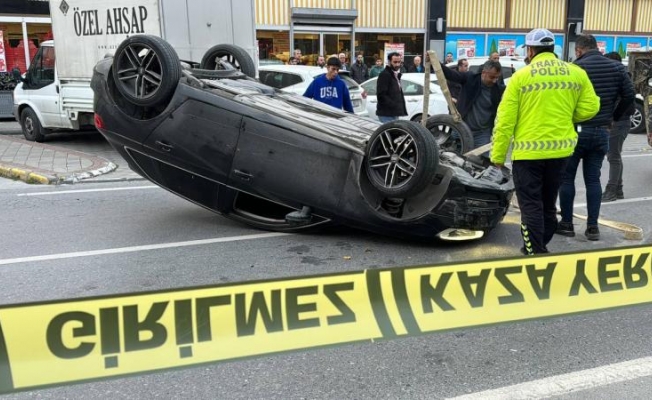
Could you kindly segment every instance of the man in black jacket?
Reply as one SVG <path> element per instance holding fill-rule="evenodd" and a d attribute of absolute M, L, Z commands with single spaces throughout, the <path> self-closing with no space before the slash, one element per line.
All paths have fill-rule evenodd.
<path fill-rule="evenodd" d="M 400 71 L 402 62 L 399 52 L 392 52 L 388 54 L 388 61 L 389 65 L 379 74 L 377 81 L 377 108 L 376 113 L 380 121 L 384 123 L 396 120 L 401 116 L 407 116 L 407 110 L 400 80 L 402 75 Z"/>
<path fill-rule="evenodd" d="M 581 160 L 586 189 L 586 198 L 588 215 L 585 235 L 588 240 L 599 240 L 598 218 L 601 204 L 602 191 L 600 179 L 602 164 L 609 147 L 609 133 L 608 129 L 612 122 L 620 120 L 636 98 L 632 82 L 622 64 L 613 61 L 603 56 L 598 49 L 596 39 L 591 35 L 584 34 L 577 38 L 575 51 L 577 58 L 575 63 L 586 71 L 596 93 L 600 98 L 600 110 L 595 117 L 577 126 L 578 142 L 562 176 L 562 182 L 559 195 L 561 211 L 561 221 L 558 226 L 556 233 L 566 236 L 574 236 L 573 217 L 573 206 L 575 194 L 575 176 Z"/>
<path fill-rule="evenodd" d="M 457 108 L 463 120 L 473 133 L 474 143 L 474 148 L 480 147 L 491 142 L 491 137 L 498 106 L 502 97 L 505 87 L 497 83 L 501 75 L 501 66 L 499 62 L 488 60 L 478 72 L 459 72 L 447 67 L 442 63 L 442 69 L 447 80 L 458 83 L 462 86 L 457 99 Z"/>

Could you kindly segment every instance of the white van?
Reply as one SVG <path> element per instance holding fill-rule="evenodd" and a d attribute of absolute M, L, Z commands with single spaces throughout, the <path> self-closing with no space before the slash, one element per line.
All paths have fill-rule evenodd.
<path fill-rule="evenodd" d="M 93 93 L 89 85 L 95 64 L 108 54 L 112 54 L 125 38 L 133 34 L 149 34 L 162 37 L 172 44 L 182 60 L 199 60 L 210 65 L 207 56 L 226 57 L 249 75 L 255 76 L 255 61 L 256 53 L 254 7 L 251 1 L 225 2 L 206 0 L 181 1 L 175 0 L 114 0 L 107 2 L 92 0 L 50 0 L 50 8 L 54 40 L 43 42 L 31 63 L 23 80 L 14 91 L 14 117 L 20 122 L 25 138 L 34 141 L 42 141 L 51 130 L 76 130 L 93 125 Z"/>

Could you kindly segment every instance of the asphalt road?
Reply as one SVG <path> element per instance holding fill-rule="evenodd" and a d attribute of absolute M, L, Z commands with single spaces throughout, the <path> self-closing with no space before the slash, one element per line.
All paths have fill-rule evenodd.
<path fill-rule="evenodd" d="M 103 183 L 50 187 L 0 180 L 0 234 L 0 260 L 49 255 L 50 259 L 0 265 L 0 305 L 224 283 L 389 267 L 519 256 L 519 215 L 511 210 L 503 224 L 481 241 L 458 244 L 419 244 L 348 229 L 320 233 L 282 236 L 263 236 L 257 239 L 229 241 L 240 236 L 263 233 L 209 212 L 145 182 Z M 182 398 L 212 399 L 395 398 L 421 399 L 446 398 L 476 393 L 475 398 L 490 398 L 485 391 L 520 384 L 531 385 L 521 391 L 505 388 L 500 398 L 522 398 L 528 393 L 555 393 L 544 388 L 558 387 L 564 376 L 586 379 L 602 375 L 589 369 L 603 367 L 605 376 L 623 378 L 585 384 L 581 391 L 558 398 L 648 398 L 652 371 L 635 379 L 617 363 L 631 361 L 643 366 L 643 358 L 652 356 L 650 305 L 615 310 L 463 330 L 381 342 L 305 351 L 201 367 L 16 394 L 4 398 L 76 399 L 103 398 L 119 399 Z M 651 243 L 652 184 L 652 152 L 642 135 L 630 136 L 625 146 L 625 200 L 604 205 L 601 217 L 639 224 L 644 230 L 643 241 L 628 241 L 617 231 L 602 227 L 602 241 L 588 242 L 583 236 L 584 224 L 577 220 L 577 238 L 556 237 L 549 247 L 553 252 L 580 251 Z M 199 245 L 124 252 L 119 248 L 164 244 L 218 238 L 225 241 Z M 106 254 L 69 258 L 72 252 L 114 249 Z M 584 191 L 578 183 L 578 203 L 582 202 Z M 586 213 L 580 205 L 576 212 Z"/>

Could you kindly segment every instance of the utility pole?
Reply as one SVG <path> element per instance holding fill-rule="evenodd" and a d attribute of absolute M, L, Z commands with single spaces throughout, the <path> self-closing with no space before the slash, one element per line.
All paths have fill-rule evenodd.
<path fill-rule="evenodd" d="M 426 28 L 427 27 L 426 39 L 424 43 L 427 49 L 431 50 L 435 50 L 440 57 L 445 56 L 446 35 L 447 23 L 447 0 L 428 0 Z"/>

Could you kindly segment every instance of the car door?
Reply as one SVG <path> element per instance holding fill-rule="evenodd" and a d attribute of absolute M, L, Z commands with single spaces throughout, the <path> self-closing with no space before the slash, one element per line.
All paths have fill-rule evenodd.
<path fill-rule="evenodd" d="M 23 90 L 27 98 L 40 112 L 44 127 L 58 127 L 62 126 L 59 82 L 56 75 L 55 60 L 55 50 L 53 46 L 41 46 L 34 57 L 27 73 L 26 81 L 23 85 Z"/>
<path fill-rule="evenodd" d="M 449 114 L 448 104 L 439 85 L 437 81 L 431 81 L 431 90 L 429 98 L 429 107 L 428 112 L 429 116 L 441 114 Z M 419 103 L 420 110 L 423 107 L 423 103 Z"/>
<path fill-rule="evenodd" d="M 339 201 L 351 165 L 350 151 L 322 140 L 315 136 L 300 134 L 299 130 L 305 129 L 289 121 L 283 121 L 277 118 L 259 119 L 244 117 L 243 129 L 240 136 L 229 182 L 229 186 L 263 198 L 289 205 L 307 205 L 323 209 L 333 209 Z"/>
<path fill-rule="evenodd" d="M 423 86 L 415 82 L 409 81 L 402 78 L 401 83 L 405 100 L 408 116 L 401 119 L 411 119 L 414 115 L 422 113 L 423 97 Z"/>
<path fill-rule="evenodd" d="M 167 119 L 148 136 L 144 143 L 145 147 L 151 149 L 155 158 L 189 172 L 220 183 L 226 183 L 228 178 L 240 131 L 242 118 L 240 114 L 228 110 L 229 103 L 223 99 L 219 99 L 217 104 L 211 104 L 195 99 L 190 99 L 173 112 Z"/>
<path fill-rule="evenodd" d="M 366 107 L 369 117 L 373 119 L 378 119 L 376 114 L 377 102 L 377 80 L 378 79 L 374 78 L 362 83 L 361 86 L 367 94 L 366 101 Z"/>

